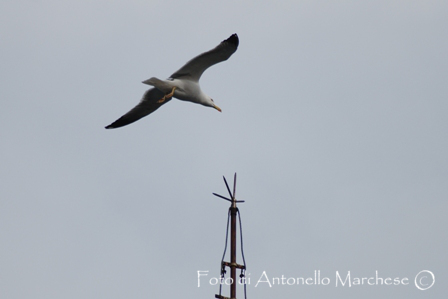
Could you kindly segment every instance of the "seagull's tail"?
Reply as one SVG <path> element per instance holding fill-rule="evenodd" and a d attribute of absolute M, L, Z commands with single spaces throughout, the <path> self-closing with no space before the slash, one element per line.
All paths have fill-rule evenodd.
<path fill-rule="evenodd" d="M 151 78 L 146 80 L 142 82 L 142 83 L 150 85 L 156 87 L 160 84 L 164 82 L 163 81 L 155 77 L 153 77 Z"/>
<path fill-rule="evenodd" d="M 150 85 L 155 87 L 161 91 L 165 93 L 169 93 L 172 89 L 172 86 L 171 86 L 166 82 L 155 77 L 153 77 L 149 79 L 142 82 L 142 83 Z"/>

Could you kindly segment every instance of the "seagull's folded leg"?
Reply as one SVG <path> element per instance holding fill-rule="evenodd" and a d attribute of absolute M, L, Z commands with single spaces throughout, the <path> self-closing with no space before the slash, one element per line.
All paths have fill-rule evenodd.
<path fill-rule="evenodd" d="M 171 91 L 171 92 L 167 94 L 161 99 L 156 102 L 158 103 L 162 103 L 166 100 L 168 100 L 172 98 L 174 94 L 174 92 L 176 88 L 176 86 L 174 86 Z"/>

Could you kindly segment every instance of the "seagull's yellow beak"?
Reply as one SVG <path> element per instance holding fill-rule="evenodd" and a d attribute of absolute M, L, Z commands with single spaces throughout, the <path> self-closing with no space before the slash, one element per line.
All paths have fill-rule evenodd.
<path fill-rule="evenodd" d="M 221 108 L 220 108 L 216 105 L 214 105 L 213 108 L 214 108 L 220 112 L 222 112 Z"/>

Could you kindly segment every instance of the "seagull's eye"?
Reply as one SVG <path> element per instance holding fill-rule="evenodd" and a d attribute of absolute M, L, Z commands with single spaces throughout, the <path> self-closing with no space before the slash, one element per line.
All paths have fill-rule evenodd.
<path fill-rule="evenodd" d="M 215 100 L 211 99 L 212 102 L 215 102 L 213 101 Z"/>

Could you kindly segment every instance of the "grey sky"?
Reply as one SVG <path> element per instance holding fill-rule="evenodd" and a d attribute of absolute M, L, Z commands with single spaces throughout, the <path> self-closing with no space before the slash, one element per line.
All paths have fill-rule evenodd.
<path fill-rule="evenodd" d="M 210 194 L 226 192 L 222 179 L 238 173 L 237 198 L 247 200 L 240 208 L 243 222 L 246 260 L 251 279 L 248 298 L 443 298 L 448 288 L 447 254 L 448 138 L 448 3 L 442 1 L 232 1 L 221 2 L 185 1 L 3 1 L 0 5 L 1 102 L 0 195 L 0 298 L 213 298 L 219 289 L 204 279 L 197 288 L 197 270 L 209 270 L 209 278 L 218 276 L 223 247 L 228 204 Z M 137 104 L 147 87 L 140 82 L 153 76 L 165 78 L 194 56 L 212 48 L 235 32 L 239 34 L 240 48 L 230 59 L 207 70 L 201 79 L 202 88 L 224 112 L 175 100 L 134 124 L 111 131 L 103 128 Z M 335 271 L 357 277 L 375 276 L 409 278 L 408 286 L 335 286 Z M 265 270 L 269 277 L 314 277 L 315 269 L 332 280 L 329 286 L 254 285 Z M 433 271 L 436 281 L 432 288 L 422 292 L 414 286 L 414 275 L 423 270 Z"/>

